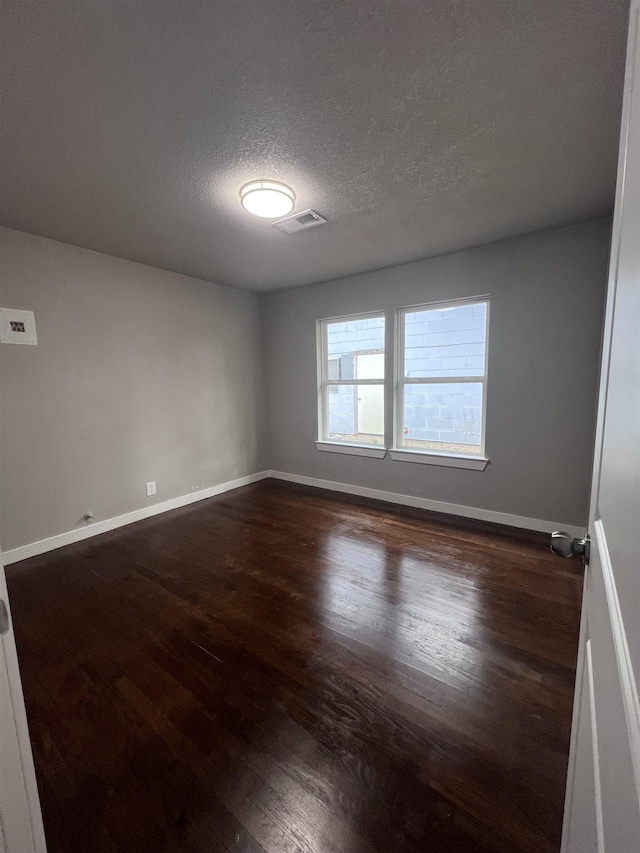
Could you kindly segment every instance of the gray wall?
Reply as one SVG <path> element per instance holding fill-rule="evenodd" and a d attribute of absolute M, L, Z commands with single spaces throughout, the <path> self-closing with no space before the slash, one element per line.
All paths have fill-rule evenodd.
<path fill-rule="evenodd" d="M 207 488 L 266 468 L 263 421 L 260 322 L 257 296 L 4 228 L 0 232 L 2 267 L 0 306 L 35 310 L 38 336 L 38 347 L 0 345 L 0 471 L 1 543 L 3 551 L 75 528 L 88 508 L 101 520 L 191 492 L 193 485 Z M 157 480 L 157 497 L 146 498 L 145 481 Z"/>
<path fill-rule="evenodd" d="M 37 347 L 0 345 L 0 542 L 4 551 L 75 528 L 88 508 L 102 520 L 267 468 L 570 524 L 583 524 L 586 519 L 602 315 L 609 242 L 610 221 L 600 221 L 340 280 L 260 297 L 0 227 L 3 275 L 0 284 L 0 306 L 35 310 L 39 343 Z M 328 317 L 383 309 L 387 315 L 387 371 L 393 370 L 393 315 L 396 307 L 479 294 L 491 295 L 487 431 L 488 468 L 478 472 L 317 452 L 315 320 Z M 144 486 L 149 479 L 158 482 L 158 496 L 147 499 Z M 387 394 L 386 430 L 392 434 L 392 401 Z M 266 382 L 261 374 L 266 356 Z"/>
<path fill-rule="evenodd" d="M 579 525 L 586 523 L 594 427 L 599 354 L 610 235 L 608 219 L 453 254 L 262 297 L 267 363 L 269 465 L 276 470 L 524 516 Z M 319 319 L 362 312 L 385 311 L 387 318 L 387 375 L 392 375 L 394 312 L 398 307 L 484 294 L 491 298 L 487 411 L 487 453 L 491 464 L 482 472 L 318 452 L 314 444 L 317 434 L 315 322 Z M 392 434 L 392 399 L 386 395 L 386 435 Z"/>

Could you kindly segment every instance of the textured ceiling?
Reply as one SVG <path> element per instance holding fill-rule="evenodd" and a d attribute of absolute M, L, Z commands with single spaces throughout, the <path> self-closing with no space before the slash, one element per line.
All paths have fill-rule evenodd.
<path fill-rule="evenodd" d="M 217 282 L 259 291 L 282 289 L 442 253 L 608 214 L 613 202 L 628 0 L 237 0 L 60 0 L 56 3 L 3 0 L 2 184 L 0 222 L 7 226 Z M 297 211 L 313 206 L 330 224 L 290 237 L 244 212 L 237 193 L 243 183 L 258 178 L 281 179 L 297 192 Z"/>

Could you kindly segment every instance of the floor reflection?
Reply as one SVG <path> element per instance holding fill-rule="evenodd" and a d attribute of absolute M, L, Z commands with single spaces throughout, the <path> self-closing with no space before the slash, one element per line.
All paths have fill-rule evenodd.
<path fill-rule="evenodd" d="M 365 644 L 370 645 L 389 656 L 390 661 L 396 660 L 450 683 L 455 683 L 457 672 L 468 690 L 470 674 L 482 664 L 483 655 L 478 647 L 478 639 L 483 630 L 481 614 L 482 590 L 479 584 L 414 553 L 416 548 L 390 547 L 375 539 L 338 532 L 328 532 L 322 549 L 323 569 L 320 591 L 322 610 L 333 615 L 337 624 L 332 627 Z"/>

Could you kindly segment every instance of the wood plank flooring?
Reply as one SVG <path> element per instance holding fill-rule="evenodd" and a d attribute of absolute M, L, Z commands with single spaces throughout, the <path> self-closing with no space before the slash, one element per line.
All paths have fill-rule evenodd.
<path fill-rule="evenodd" d="M 441 853 L 556 853 L 559 849 L 578 633 L 581 575 L 579 563 L 552 557 L 545 542 L 526 541 L 422 512 L 268 480 L 9 567 L 7 575 L 46 832 L 51 853 L 209 851 L 253 853 Z"/>

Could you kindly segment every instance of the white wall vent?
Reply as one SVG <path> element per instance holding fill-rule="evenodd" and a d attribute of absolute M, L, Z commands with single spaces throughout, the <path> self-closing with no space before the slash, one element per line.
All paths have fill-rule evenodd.
<path fill-rule="evenodd" d="M 326 223 L 326 220 L 316 212 L 310 209 L 298 213 L 281 219 L 272 223 L 272 225 L 287 234 L 293 234 L 303 230 L 322 224 Z"/>

